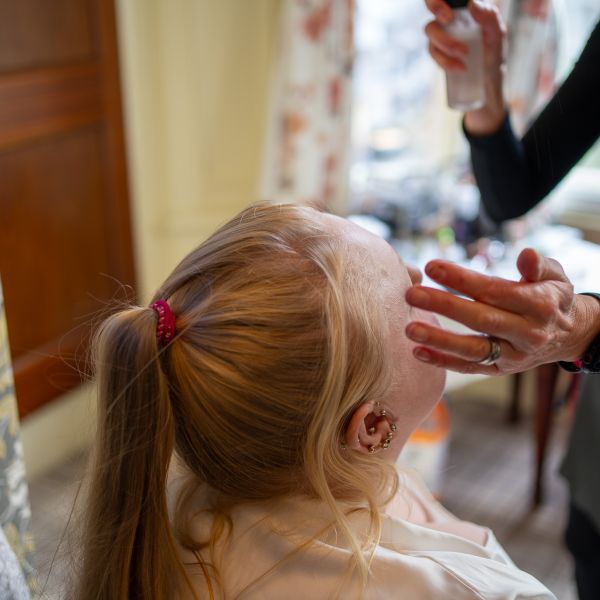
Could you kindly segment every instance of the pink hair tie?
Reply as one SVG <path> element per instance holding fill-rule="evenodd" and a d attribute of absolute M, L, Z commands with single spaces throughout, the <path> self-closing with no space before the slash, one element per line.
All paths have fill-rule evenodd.
<path fill-rule="evenodd" d="M 164 346 L 171 342 L 175 334 L 175 315 L 166 300 L 160 299 L 150 305 L 150 307 L 157 313 L 158 317 L 156 332 L 157 340 L 160 346 Z"/>

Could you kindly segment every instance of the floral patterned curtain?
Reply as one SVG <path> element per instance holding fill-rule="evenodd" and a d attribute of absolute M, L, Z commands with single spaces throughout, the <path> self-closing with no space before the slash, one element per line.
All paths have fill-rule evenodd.
<path fill-rule="evenodd" d="M 345 201 L 350 132 L 350 114 L 354 0 L 283 0 L 269 119 L 261 196 L 272 201 L 316 203 L 332 208 L 343 208 Z"/>
<path fill-rule="evenodd" d="M 26 580 L 32 592 L 36 592 L 36 581 L 33 563 L 33 542 L 30 530 L 31 512 L 29 502 L 22 447 L 19 436 L 19 422 L 13 380 L 2 289 L 0 283 L 0 526 L 19 562 Z"/>

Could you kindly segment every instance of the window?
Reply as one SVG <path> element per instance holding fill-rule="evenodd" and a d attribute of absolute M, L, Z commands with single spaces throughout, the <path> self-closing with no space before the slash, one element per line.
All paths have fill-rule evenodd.
<path fill-rule="evenodd" d="M 477 213 L 477 192 L 468 183 L 468 152 L 460 130 L 460 115 L 446 108 L 444 75 L 428 54 L 423 27 L 432 18 L 422 0 L 357 0 L 355 32 L 356 54 L 354 73 L 353 142 L 350 177 L 350 208 L 356 210 L 394 211 L 394 220 L 403 222 L 401 235 L 410 233 L 446 205 L 469 214 Z M 510 46 L 507 85 L 518 130 L 522 130 L 552 92 L 557 81 L 568 73 L 600 14 L 598 0 L 532 0 L 528 2 L 504 0 L 501 8 L 509 27 Z"/>

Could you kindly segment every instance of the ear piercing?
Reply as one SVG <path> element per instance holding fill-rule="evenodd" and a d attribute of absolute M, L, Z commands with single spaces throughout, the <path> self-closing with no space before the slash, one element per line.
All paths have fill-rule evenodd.
<path fill-rule="evenodd" d="M 373 454 L 380 450 L 386 450 L 390 447 L 393 437 L 394 433 L 397 429 L 396 424 L 392 423 L 390 425 L 390 430 L 386 436 L 380 444 L 376 445 L 368 445 L 368 453 Z M 370 428 L 368 433 L 374 433 L 374 428 Z M 373 432 L 370 430 L 373 429 Z"/>
<path fill-rule="evenodd" d="M 379 401 L 375 401 L 375 407 L 380 408 L 379 412 L 379 416 L 381 417 L 385 417 L 387 416 L 387 412 L 386 409 L 382 408 L 381 407 L 380 409 L 381 405 Z"/>
<path fill-rule="evenodd" d="M 385 419 L 388 421 L 390 430 L 387 433 L 384 439 L 378 444 L 372 444 L 367 446 L 368 454 L 374 454 L 381 450 L 388 450 L 391 444 L 394 434 L 397 430 L 397 425 L 393 422 L 389 422 L 391 418 L 386 409 L 382 408 L 380 402 L 376 401 L 374 403 L 378 416 Z M 366 430 L 369 435 L 374 435 L 378 429 L 373 425 Z M 348 449 L 346 443 L 342 442 L 341 445 L 342 450 Z M 358 441 L 360 447 L 360 438 Z"/>
<path fill-rule="evenodd" d="M 368 453 L 373 454 L 380 450 L 386 450 L 390 447 L 393 436 L 397 429 L 396 423 L 389 422 L 390 430 L 380 444 L 368 446 Z M 388 413 L 386 409 L 381 407 L 380 401 L 375 401 L 374 405 L 378 411 L 379 417 L 385 418 L 389 421 Z M 376 432 L 376 428 L 373 426 L 368 429 L 368 433 L 372 435 Z"/>
<path fill-rule="evenodd" d="M 393 437 L 393 431 L 389 431 L 386 437 L 381 444 L 382 449 L 388 449 L 391 443 L 391 441 Z"/>

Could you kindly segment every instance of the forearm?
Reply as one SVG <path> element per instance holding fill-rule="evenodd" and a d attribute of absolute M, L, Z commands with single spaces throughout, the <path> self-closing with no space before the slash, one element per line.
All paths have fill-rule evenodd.
<path fill-rule="evenodd" d="M 497 81 L 490 96 L 493 100 L 484 126 L 475 119 L 481 115 L 470 114 L 466 116 L 464 127 L 470 145 L 474 173 L 481 192 L 482 201 L 487 213 L 497 222 L 519 216 L 527 212 L 549 193 L 581 158 L 600 134 L 600 71 L 597 66 L 600 60 L 600 25 L 597 25 L 576 65 L 564 83 L 534 122 L 521 140 L 516 138 L 506 117 L 498 129 L 485 129 L 499 118 L 501 97 Z"/>
<path fill-rule="evenodd" d="M 494 221 L 499 222 L 520 216 L 526 212 L 539 200 L 534 194 L 527 160 L 522 143 L 515 137 L 507 113 L 499 128 L 491 134 L 484 136 L 473 136 L 465 129 L 465 133 L 471 148 L 471 159 L 474 175 L 481 194 L 481 200 L 486 212 Z"/>
<path fill-rule="evenodd" d="M 508 111 L 503 92 L 504 66 L 500 65 L 488 73 L 485 84 L 486 90 L 486 105 L 479 110 L 466 112 L 463 124 L 463 129 L 471 148 L 471 159 L 474 173 L 481 195 L 483 205 L 487 214 L 497 222 L 520 216 L 539 200 L 533 196 L 525 150 L 520 140 L 515 137 L 510 123 Z"/>

